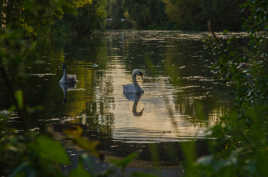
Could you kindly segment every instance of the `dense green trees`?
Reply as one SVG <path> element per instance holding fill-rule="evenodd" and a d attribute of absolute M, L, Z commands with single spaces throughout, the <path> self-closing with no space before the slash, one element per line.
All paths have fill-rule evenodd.
<path fill-rule="evenodd" d="M 242 15 L 240 12 L 240 5 L 242 4 L 243 0 L 236 1 L 226 0 L 207 1 L 205 0 L 163 0 L 166 6 L 165 10 L 169 18 L 172 22 L 176 23 L 178 29 L 195 30 L 207 30 L 207 23 L 210 19 L 214 26 L 212 27 L 216 30 L 222 30 L 226 29 L 231 30 L 241 30 L 241 19 Z"/>
<path fill-rule="evenodd" d="M 125 3 L 126 12 L 125 13 L 125 17 L 131 21 L 134 21 L 136 27 L 141 29 L 144 28 L 160 28 L 168 24 L 167 21 L 167 17 L 165 13 L 164 12 L 164 5 L 162 1 L 160 0 L 142 0 L 136 1 L 130 0 L 126 0 Z"/>
<path fill-rule="evenodd" d="M 0 2 L 1 10 L 1 15 L 0 22 L 2 27 L 4 28 L 24 30 L 27 34 L 33 37 L 42 37 L 44 34 L 46 38 L 57 30 L 68 32 L 74 34 L 78 34 L 82 35 L 87 34 L 96 29 L 104 28 L 106 16 L 106 0 L 96 1 L 98 0 L 74 0 L 70 1 L 66 0 L 61 0 L 35 1 L 29 0 L 21 1 L 17 0 L 11 1 L 7 0 L 3 0 Z M 56 29 L 54 28 L 56 23 Z"/>
<path fill-rule="evenodd" d="M 103 29 L 105 28 L 106 14 L 106 0 L 92 0 L 91 2 L 77 7 L 77 12 L 74 14 L 66 14 L 63 19 L 62 25 L 66 27 L 67 25 L 71 31 L 72 32 L 76 35 L 84 36 L 92 33 L 93 31 L 94 30 L 99 29 Z"/>
<path fill-rule="evenodd" d="M 168 20 L 166 15 L 164 11 L 165 6 L 162 0 L 127 0 L 122 1 L 120 0 L 116 0 L 114 1 L 110 1 L 109 12 L 109 16 L 112 20 L 111 24 L 111 28 L 124 28 L 151 29 L 168 28 Z"/>
<path fill-rule="evenodd" d="M 10 25 L 11 21 L 13 26 L 17 26 L 23 22 L 25 28 L 29 31 L 34 31 L 31 25 L 39 25 L 43 31 L 49 31 L 49 26 L 55 23 L 55 19 L 64 19 L 65 28 L 71 28 L 75 34 L 88 34 L 95 29 L 104 29 L 107 20 L 108 24 L 108 28 L 116 29 L 125 28 L 150 29 L 168 29 L 191 30 L 207 30 L 207 25 L 208 21 L 212 22 L 214 30 L 241 30 L 242 18 L 246 18 L 249 10 L 241 11 L 240 7 L 245 0 L 232 1 L 230 0 L 218 0 L 214 1 L 210 0 L 146 0 L 97 0 L 61 1 L 51 0 L 44 2 L 32 1 L 28 0 L 23 2 L 15 0 L 16 1 L 1 0 L 1 24 L 6 23 Z M 30 9 L 35 6 L 34 10 Z M 38 15 L 38 19 L 34 18 Z"/>
<path fill-rule="evenodd" d="M 1 4 L 2 5 L 1 10 L 2 15 L 1 18 L 1 24 L 5 23 L 6 27 L 10 29 L 15 29 L 26 30 L 24 31 L 30 33 L 34 36 L 38 36 L 36 34 L 47 33 L 51 30 L 51 25 L 53 25 L 57 19 L 61 19 L 65 11 L 74 10 L 73 4 L 68 1 L 57 1 L 53 0 L 45 1 L 32 1 L 28 0 L 24 1 L 15 0 L 13 1 L 3 0 Z"/>
<path fill-rule="evenodd" d="M 244 11 L 242 14 L 240 7 L 245 0 L 232 1 L 230 0 L 218 0 L 214 1 L 210 0 L 151 0 L 123 0 L 125 1 L 117 0 L 109 0 L 108 15 L 110 17 L 111 23 L 109 27 L 118 29 L 119 28 L 127 28 L 150 29 L 168 29 L 191 30 L 207 30 L 208 21 L 212 22 L 214 30 L 241 30 L 242 18 L 246 17 L 248 12 Z"/>

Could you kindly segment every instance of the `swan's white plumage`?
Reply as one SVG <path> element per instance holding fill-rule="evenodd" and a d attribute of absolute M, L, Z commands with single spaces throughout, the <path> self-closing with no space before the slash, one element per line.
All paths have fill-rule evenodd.
<path fill-rule="evenodd" d="M 144 108 L 140 111 L 138 113 L 137 108 L 137 106 L 140 99 L 144 92 L 145 91 L 141 88 L 136 79 L 137 75 L 141 76 L 143 79 L 143 73 L 138 69 L 134 69 L 132 72 L 132 76 L 133 84 L 131 84 L 123 85 L 123 93 L 125 97 L 129 100 L 134 101 L 133 107 L 132 108 L 132 112 L 134 116 L 142 116 L 144 109 Z"/>
<path fill-rule="evenodd" d="M 140 86 L 136 80 L 136 76 L 139 75 L 143 77 L 143 73 L 138 69 L 134 69 L 132 72 L 132 76 L 133 84 L 131 84 L 123 85 L 123 91 L 125 95 L 130 94 L 136 93 L 139 94 L 144 93 L 144 91 Z"/>
<path fill-rule="evenodd" d="M 65 63 L 64 65 L 63 63 L 63 74 L 59 82 L 62 84 L 67 84 L 71 85 L 77 83 L 77 79 L 76 75 L 72 74 L 67 74 L 66 67 Z"/>

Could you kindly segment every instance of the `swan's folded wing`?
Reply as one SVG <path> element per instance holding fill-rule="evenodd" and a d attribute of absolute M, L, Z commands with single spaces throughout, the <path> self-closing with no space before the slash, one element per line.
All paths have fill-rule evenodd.
<path fill-rule="evenodd" d="M 68 80 L 70 80 L 72 82 L 78 82 L 77 77 L 76 75 L 72 74 L 70 75 L 68 75 Z"/>

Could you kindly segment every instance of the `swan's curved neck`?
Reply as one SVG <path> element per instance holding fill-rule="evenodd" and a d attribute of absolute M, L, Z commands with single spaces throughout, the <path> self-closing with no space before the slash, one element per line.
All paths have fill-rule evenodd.
<path fill-rule="evenodd" d="M 142 91 L 142 89 L 139 83 L 136 79 L 136 75 L 135 73 L 132 77 L 134 88 L 135 86 L 136 91 Z"/>
<path fill-rule="evenodd" d="M 65 66 L 63 69 L 63 77 L 66 81 L 67 77 L 67 74 Z"/>
<path fill-rule="evenodd" d="M 136 76 L 136 75 L 135 73 L 132 77 L 133 83 L 137 83 Z"/>
<path fill-rule="evenodd" d="M 133 85 L 136 87 L 140 88 L 140 86 L 138 82 L 135 80 L 137 79 L 133 80 Z"/>

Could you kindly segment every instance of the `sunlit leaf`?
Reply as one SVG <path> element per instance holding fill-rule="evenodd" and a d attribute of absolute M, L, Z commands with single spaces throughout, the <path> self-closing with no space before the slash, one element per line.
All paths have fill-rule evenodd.
<path fill-rule="evenodd" d="M 78 8 L 82 7 L 88 4 L 92 4 L 92 0 L 76 0 L 78 1 L 74 1 L 75 6 Z"/>
<path fill-rule="evenodd" d="M 21 110 L 23 107 L 23 92 L 20 90 L 19 90 L 15 92 L 15 96 L 17 101 L 18 106 Z"/>
<path fill-rule="evenodd" d="M 81 127 L 77 126 L 73 129 L 68 129 L 63 132 L 68 136 L 72 138 L 77 138 L 81 136 L 83 132 L 83 129 Z"/>
<path fill-rule="evenodd" d="M 99 143 L 98 141 L 90 141 L 86 138 L 82 137 L 79 137 L 75 139 L 75 141 L 78 145 L 84 149 L 89 151 L 94 155 L 98 155 L 96 148 Z"/>
<path fill-rule="evenodd" d="M 34 32 L 34 28 L 32 26 L 25 24 L 23 25 L 26 31 L 30 33 Z"/>

